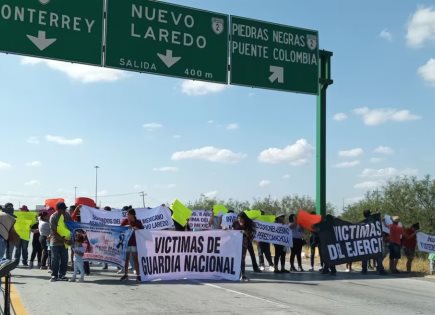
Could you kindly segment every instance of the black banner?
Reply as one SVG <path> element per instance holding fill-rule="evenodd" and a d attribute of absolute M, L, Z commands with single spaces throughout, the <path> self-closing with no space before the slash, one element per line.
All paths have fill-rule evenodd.
<path fill-rule="evenodd" d="M 352 223 L 341 220 L 337 218 L 328 217 L 323 221 L 315 226 L 319 234 L 321 255 L 325 263 L 329 265 L 335 265 L 368 259 L 378 255 L 382 255 L 383 248 L 382 229 L 380 214 L 374 214 L 361 223 Z"/>

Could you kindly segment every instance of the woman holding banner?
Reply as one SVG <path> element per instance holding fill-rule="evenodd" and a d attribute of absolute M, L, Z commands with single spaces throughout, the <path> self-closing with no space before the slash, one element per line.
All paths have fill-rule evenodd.
<path fill-rule="evenodd" d="M 302 259 L 301 255 L 303 246 L 303 228 L 299 225 L 297 223 L 295 214 L 290 214 L 289 219 L 290 228 L 292 231 L 293 242 L 293 246 L 291 250 L 290 261 L 291 271 L 304 271 L 303 267 L 302 266 Z M 298 269 L 295 268 L 294 263 L 295 257 L 296 257 L 298 264 Z"/>
<path fill-rule="evenodd" d="M 243 232 L 242 252 L 241 265 L 241 281 L 249 281 L 245 274 L 245 259 L 249 244 L 252 246 L 252 242 L 255 234 L 255 223 L 247 216 L 245 212 L 238 213 L 237 221 L 233 222 L 233 230 L 239 230 Z"/>
<path fill-rule="evenodd" d="M 290 271 L 285 269 L 285 261 L 286 251 L 284 246 L 282 245 L 274 244 L 275 251 L 274 262 L 274 273 L 290 273 Z M 275 223 L 283 224 L 284 226 L 285 214 L 278 214 L 275 219 Z M 278 268 L 278 265 L 279 261 L 281 265 L 281 269 Z"/>
<path fill-rule="evenodd" d="M 125 263 L 124 271 L 124 275 L 119 280 L 128 280 L 128 269 L 130 256 L 132 256 L 137 277 L 136 279 L 139 283 L 141 280 L 139 273 L 139 266 L 137 249 L 136 242 L 135 233 L 133 233 L 128 241 L 126 258 Z M 127 213 L 127 218 L 121 222 L 121 226 L 127 226 L 135 230 L 144 228 L 142 222 L 136 218 L 136 213 L 134 209 L 130 208 Z"/>

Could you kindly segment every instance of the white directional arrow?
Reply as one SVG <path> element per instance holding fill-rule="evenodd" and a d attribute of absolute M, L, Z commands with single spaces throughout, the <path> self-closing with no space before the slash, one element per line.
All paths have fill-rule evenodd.
<path fill-rule="evenodd" d="M 284 67 L 270 66 L 270 72 L 272 72 L 272 73 L 269 78 L 270 82 L 273 83 L 276 81 L 278 81 L 278 83 L 284 83 Z"/>
<path fill-rule="evenodd" d="M 56 39 L 47 39 L 46 36 L 46 32 L 44 31 L 38 31 L 38 37 L 27 35 L 27 36 L 38 49 L 42 51 L 44 50 L 56 41 Z"/>
<path fill-rule="evenodd" d="M 173 57 L 173 51 L 171 50 L 166 50 L 166 55 L 161 54 L 159 53 L 157 54 L 158 56 L 169 69 L 171 67 L 181 59 L 181 57 Z"/>

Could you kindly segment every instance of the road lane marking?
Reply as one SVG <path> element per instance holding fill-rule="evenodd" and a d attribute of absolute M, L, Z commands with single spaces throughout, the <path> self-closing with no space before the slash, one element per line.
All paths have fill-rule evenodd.
<path fill-rule="evenodd" d="M 10 297 L 11 307 L 13 310 L 15 315 L 28 315 L 28 312 L 24 306 L 18 292 L 13 284 L 11 284 L 11 288 Z"/>
<path fill-rule="evenodd" d="M 236 294 L 244 296 L 250 298 L 258 300 L 272 304 L 281 308 L 288 308 L 291 306 L 283 304 L 264 298 L 252 295 L 238 291 L 222 287 L 214 284 L 201 282 L 196 280 L 190 280 L 193 282 L 203 285 L 207 286 L 226 291 L 227 292 Z"/>

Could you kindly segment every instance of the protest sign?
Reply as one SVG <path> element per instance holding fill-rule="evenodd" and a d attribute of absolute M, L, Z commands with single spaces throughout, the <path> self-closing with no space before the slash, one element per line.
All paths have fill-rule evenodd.
<path fill-rule="evenodd" d="M 86 248 L 83 259 L 88 260 L 99 261 L 114 264 L 123 267 L 125 263 L 127 244 L 133 232 L 133 229 L 127 227 L 103 225 L 96 225 L 73 222 L 66 222 L 66 224 L 71 231 L 72 239 L 73 243 L 76 233 L 82 233 L 85 237 L 86 243 L 83 244 Z"/>
<path fill-rule="evenodd" d="M 229 280 L 235 281 L 239 280 L 240 276 L 242 241 L 242 233 L 239 231 L 224 231 L 220 230 L 193 232 L 159 231 L 135 230 L 138 250 L 140 274 L 142 281 L 163 280 L 198 279 Z"/>
<path fill-rule="evenodd" d="M 237 218 L 237 214 L 233 213 L 227 213 L 222 216 L 221 227 L 224 229 L 232 229 L 232 226 L 234 222 Z"/>
<path fill-rule="evenodd" d="M 422 252 L 435 253 L 435 236 L 433 235 L 429 235 L 422 232 L 418 232 L 417 235 L 417 240 L 418 250 Z"/>
<path fill-rule="evenodd" d="M 20 237 L 20 239 L 22 239 L 28 241 L 30 240 L 30 231 L 31 227 L 36 221 L 36 219 L 37 213 L 35 212 L 15 211 L 14 214 L 16 217 L 16 221 L 14 227 L 15 230 Z"/>
<path fill-rule="evenodd" d="M 217 204 L 213 206 L 213 215 L 216 216 L 222 215 L 228 213 L 228 209 L 223 205 L 219 204 Z"/>
<path fill-rule="evenodd" d="M 263 222 L 262 221 L 254 220 L 256 227 L 256 232 L 254 238 L 255 241 L 282 245 L 288 247 L 293 247 L 292 236 L 292 232 L 289 226 L 284 224 Z"/>
<path fill-rule="evenodd" d="M 172 218 L 183 227 L 187 225 L 187 221 L 192 214 L 192 211 L 183 204 L 177 199 L 178 200 L 175 200 L 171 207 L 172 211 L 173 211 Z"/>
<path fill-rule="evenodd" d="M 135 209 L 136 213 L 136 218 L 141 221 L 145 229 L 158 230 L 172 228 L 173 226 L 170 209 L 164 206 L 160 206 L 152 209 L 143 208 Z M 81 222 L 96 225 L 120 225 L 123 219 L 127 217 L 127 211 L 121 210 L 117 210 L 107 211 L 93 208 L 86 206 L 82 206 L 80 210 Z"/>
<path fill-rule="evenodd" d="M 320 223 L 314 226 L 318 230 L 320 241 L 320 246 L 323 260 L 329 265 L 335 265 L 368 259 L 378 255 L 382 255 L 383 248 L 382 231 L 382 226 L 379 214 L 375 214 L 367 218 L 367 223 L 352 223 L 331 217 Z"/>
<path fill-rule="evenodd" d="M 192 214 L 189 220 L 189 228 L 192 230 L 207 230 L 211 229 L 210 220 L 213 214 L 213 212 L 212 211 L 202 210 L 196 210 L 192 211 Z"/>

